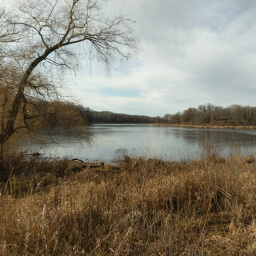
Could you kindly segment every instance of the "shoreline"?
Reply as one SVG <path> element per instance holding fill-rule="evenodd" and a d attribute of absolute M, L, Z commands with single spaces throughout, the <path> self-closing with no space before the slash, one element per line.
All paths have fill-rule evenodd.
<path fill-rule="evenodd" d="M 206 129 L 226 129 L 243 130 L 256 130 L 256 126 L 243 126 L 237 125 L 239 126 L 225 125 L 201 125 L 183 124 L 178 124 L 160 123 L 156 123 L 155 126 L 167 126 L 178 127 L 189 128 Z"/>

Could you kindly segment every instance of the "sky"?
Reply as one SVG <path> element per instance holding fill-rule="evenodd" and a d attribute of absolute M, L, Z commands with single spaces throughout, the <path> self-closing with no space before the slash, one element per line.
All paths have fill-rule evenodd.
<path fill-rule="evenodd" d="M 103 69 L 98 65 L 93 65 L 91 70 L 83 60 L 80 71 L 68 79 L 70 86 L 68 90 L 76 102 L 97 111 L 109 111 L 121 113 L 155 116 L 162 116 L 167 113 L 173 114 L 191 107 L 196 107 L 201 104 L 211 103 L 216 105 L 225 107 L 234 104 L 255 106 L 256 84 L 256 0 L 132 0 L 109 0 L 108 7 L 112 13 L 123 14 L 136 21 L 134 25 L 135 34 L 140 42 L 138 53 L 129 61 L 116 64 L 110 75 L 106 75 Z"/>

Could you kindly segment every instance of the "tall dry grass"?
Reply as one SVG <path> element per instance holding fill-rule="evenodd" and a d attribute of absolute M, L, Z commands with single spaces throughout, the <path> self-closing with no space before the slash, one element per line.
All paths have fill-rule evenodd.
<path fill-rule="evenodd" d="M 132 159 L 126 156 L 124 163 L 118 166 L 107 165 L 103 168 L 87 169 L 59 178 L 57 183 L 51 182 L 46 188 L 39 191 L 33 190 L 18 194 L 14 191 L 17 182 L 3 192 L 0 201 L 0 255 L 132 255 L 162 255 L 256 255 L 256 225 L 255 221 L 256 207 L 256 164 L 254 160 L 250 161 L 240 157 L 234 157 L 224 160 L 215 156 L 188 163 L 169 163 L 157 159 L 145 160 L 141 158 Z M 24 184 L 29 184 L 32 176 L 27 175 L 27 180 L 22 179 Z"/>

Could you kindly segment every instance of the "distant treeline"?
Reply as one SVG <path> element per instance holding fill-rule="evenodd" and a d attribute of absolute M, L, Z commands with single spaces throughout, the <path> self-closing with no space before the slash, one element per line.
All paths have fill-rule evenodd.
<path fill-rule="evenodd" d="M 246 125 L 256 125 L 256 107 L 236 105 L 232 105 L 226 108 L 209 103 L 208 104 L 200 105 L 196 108 L 188 108 L 182 112 L 178 112 L 175 114 L 167 114 L 164 116 L 165 122 L 173 124 L 183 124 L 202 125 L 206 124 L 219 125 Z"/>
<path fill-rule="evenodd" d="M 68 101 L 58 100 L 51 101 L 44 97 L 37 99 L 31 97 L 24 102 L 19 109 L 18 116 L 15 123 L 15 129 L 22 127 L 29 129 L 43 129 L 49 127 L 61 126 L 67 128 L 95 123 L 153 123 L 164 122 L 164 119 L 159 117 L 152 117 L 141 115 L 133 115 L 113 113 L 108 111 L 99 112 L 83 106 Z M 0 124 L 6 121 L 8 111 L 10 111 L 10 102 L 12 102 L 14 98 L 13 91 L 16 89 L 10 90 L 5 87 L 0 86 Z M 1 101 L 6 98 L 7 100 Z"/>
<path fill-rule="evenodd" d="M 31 104 L 29 111 L 34 118 L 29 125 L 29 127 L 42 128 L 58 126 L 67 127 L 84 125 L 88 125 L 94 123 L 140 123 L 138 124 L 147 123 L 155 123 L 164 122 L 164 118 L 156 117 L 152 117 L 141 115 L 133 115 L 113 113 L 108 111 L 103 111 L 99 112 L 93 110 L 88 107 L 83 107 L 82 105 L 78 105 L 71 102 L 60 101 L 42 102 L 38 101 Z M 38 114 L 38 110 L 40 110 L 40 114 Z M 36 110 L 34 114 L 32 113 Z"/>
<path fill-rule="evenodd" d="M 122 123 L 152 123 L 165 122 L 164 118 L 158 117 L 151 117 L 143 115 L 131 115 L 119 113 L 115 113 L 108 111 L 95 111 L 87 107 L 84 107 L 80 105 L 76 105 L 75 107 L 78 111 L 83 119 L 88 123 L 117 123 L 115 124 Z"/>

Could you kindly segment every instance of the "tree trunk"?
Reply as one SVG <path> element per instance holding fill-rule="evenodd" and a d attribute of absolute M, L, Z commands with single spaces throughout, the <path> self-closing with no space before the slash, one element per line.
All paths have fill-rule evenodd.
<path fill-rule="evenodd" d="M 1 143 L 0 146 L 0 166 L 4 165 L 3 164 L 3 143 Z"/>
<path fill-rule="evenodd" d="M 3 99 L 1 109 L 2 112 L 0 118 L 0 166 L 2 166 L 3 162 L 3 154 L 4 138 L 4 130 L 5 118 L 6 106 L 8 98 L 7 91 L 6 87 L 4 90 L 3 97 Z"/>
<path fill-rule="evenodd" d="M 47 56 L 57 49 L 60 48 L 60 45 L 56 45 L 46 50 L 45 50 L 44 54 L 40 56 L 32 62 L 24 74 L 20 82 L 18 87 L 18 91 L 13 101 L 11 109 L 9 113 L 8 119 L 5 126 L 4 130 L 2 130 L 3 140 L 3 144 L 8 141 L 10 137 L 14 134 L 15 130 L 15 121 L 17 117 L 22 100 L 24 96 L 24 91 L 31 74 L 32 74 L 33 70 L 38 66 L 38 64 L 47 58 Z"/>

